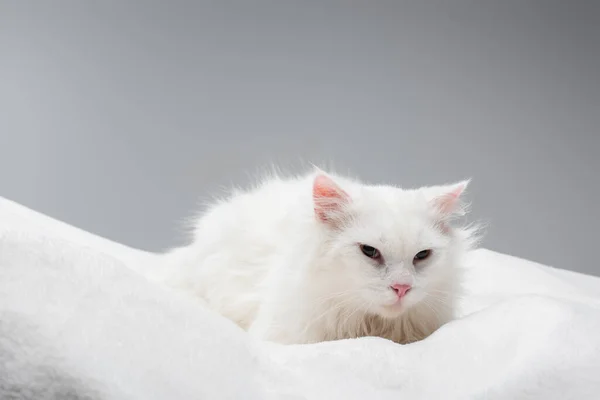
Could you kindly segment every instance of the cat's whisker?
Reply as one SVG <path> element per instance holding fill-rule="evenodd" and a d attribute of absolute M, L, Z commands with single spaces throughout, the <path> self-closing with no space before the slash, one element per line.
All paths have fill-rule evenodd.
<path fill-rule="evenodd" d="M 429 303 L 428 299 L 424 299 L 426 300 L 423 300 L 423 304 L 435 315 L 438 320 L 440 320 L 441 316 L 440 314 L 435 307 L 434 307 Z"/>
<path fill-rule="evenodd" d="M 333 308 L 325 308 L 325 311 L 321 313 L 318 317 L 311 319 L 308 325 L 304 328 L 302 332 L 304 333 L 308 332 L 308 330 L 323 318 L 328 315 L 335 315 L 335 314 L 338 310 L 342 309 L 345 304 L 350 302 L 353 299 L 345 299 L 340 302 L 336 303 Z"/>

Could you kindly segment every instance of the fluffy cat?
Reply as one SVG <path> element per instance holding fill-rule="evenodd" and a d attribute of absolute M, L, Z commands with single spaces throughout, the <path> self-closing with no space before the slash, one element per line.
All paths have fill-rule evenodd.
<path fill-rule="evenodd" d="M 460 198 L 468 182 L 409 190 L 380 185 L 369 185 L 316 170 L 308 175 L 286 179 L 275 177 L 248 191 L 236 193 L 229 198 L 212 206 L 197 220 L 192 243 L 167 253 L 164 281 L 171 286 L 188 291 L 201 298 L 212 308 L 261 339 L 287 344 L 309 343 L 365 336 L 380 336 L 403 344 L 423 339 L 452 319 L 455 301 L 460 294 L 460 263 L 473 242 L 470 229 L 451 225 L 453 217 L 463 214 Z"/>

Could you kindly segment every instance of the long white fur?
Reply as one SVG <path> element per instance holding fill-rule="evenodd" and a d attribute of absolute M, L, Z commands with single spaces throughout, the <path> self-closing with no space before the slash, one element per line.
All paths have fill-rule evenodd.
<path fill-rule="evenodd" d="M 306 175 L 292 178 L 271 177 L 249 191 L 239 191 L 230 197 L 213 205 L 196 221 L 192 244 L 167 252 L 165 274 L 162 278 L 168 285 L 187 291 L 204 300 L 209 306 L 259 338 L 282 343 L 307 343 L 365 336 L 380 336 L 402 344 L 425 338 L 453 317 L 455 300 L 460 296 L 460 265 L 465 254 L 473 244 L 473 229 L 451 226 L 452 217 L 461 214 L 459 201 L 447 208 L 438 206 L 464 189 L 467 183 L 407 190 L 391 186 L 369 185 L 316 170 Z M 318 199 L 313 198 L 313 187 L 316 176 L 327 176 L 350 197 L 336 208 L 335 223 L 318 219 L 314 209 L 320 207 Z M 360 252 L 358 242 L 381 250 L 386 265 L 378 265 Z M 394 283 L 410 284 L 413 288 L 401 301 L 401 305 L 391 306 L 397 296 L 389 286 Z M 432 257 L 413 266 L 413 255 L 424 249 L 433 249 Z"/>

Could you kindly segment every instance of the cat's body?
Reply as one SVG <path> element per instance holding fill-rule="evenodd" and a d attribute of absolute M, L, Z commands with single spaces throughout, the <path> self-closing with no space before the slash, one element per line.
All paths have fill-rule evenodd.
<path fill-rule="evenodd" d="M 306 343 L 364 336 L 381 336 L 400 343 L 407 343 L 424 338 L 453 317 L 455 299 L 459 294 L 459 265 L 470 243 L 468 231 L 452 227 L 448 221 L 459 210 L 457 201 L 467 182 L 451 186 L 404 190 L 388 186 L 370 186 L 317 171 L 303 177 L 288 179 L 272 178 L 250 191 L 238 193 L 210 208 L 197 222 L 192 243 L 167 254 L 167 273 L 164 279 L 169 285 L 189 291 L 205 300 L 209 306 L 260 338 L 282 343 Z"/>

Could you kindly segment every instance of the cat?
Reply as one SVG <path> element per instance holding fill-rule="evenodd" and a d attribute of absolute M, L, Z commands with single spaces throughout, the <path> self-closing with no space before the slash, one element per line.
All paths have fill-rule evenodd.
<path fill-rule="evenodd" d="M 453 220 L 464 213 L 462 196 L 469 182 L 407 190 L 391 186 L 371 185 L 316 169 L 307 174 L 291 178 L 271 177 L 249 191 L 240 191 L 208 208 L 196 221 L 192 243 L 166 253 L 164 283 L 199 297 L 210 307 L 260 339 L 285 344 L 299 344 L 368 336 L 378 336 L 403 344 L 423 339 L 453 318 L 456 300 L 460 295 L 460 266 L 465 255 L 474 243 L 474 229 L 453 224 Z"/>

